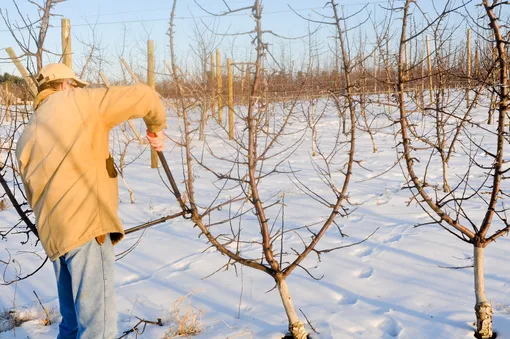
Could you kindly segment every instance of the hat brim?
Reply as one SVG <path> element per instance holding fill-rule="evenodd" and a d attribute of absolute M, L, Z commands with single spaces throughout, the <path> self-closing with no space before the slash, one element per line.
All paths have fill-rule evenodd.
<path fill-rule="evenodd" d="M 81 88 L 85 87 L 89 85 L 90 84 L 76 77 L 71 78 L 76 82 L 77 86 Z"/>

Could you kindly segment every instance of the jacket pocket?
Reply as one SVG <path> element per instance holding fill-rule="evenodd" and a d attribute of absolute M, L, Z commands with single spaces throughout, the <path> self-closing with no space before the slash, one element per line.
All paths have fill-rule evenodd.
<path fill-rule="evenodd" d="M 114 160 L 110 153 L 109 156 L 106 160 L 106 168 L 110 178 L 116 178 L 118 175 L 118 173 L 115 167 Z"/>

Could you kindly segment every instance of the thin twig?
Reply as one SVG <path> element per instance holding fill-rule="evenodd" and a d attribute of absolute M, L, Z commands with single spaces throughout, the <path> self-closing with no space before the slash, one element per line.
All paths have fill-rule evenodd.
<path fill-rule="evenodd" d="M 40 299 L 35 291 L 35 289 L 33 292 L 35 295 L 39 303 L 46 315 L 46 318 L 44 322 L 43 321 L 44 326 L 52 325 L 51 324 L 51 320 L 49 316 L 49 314 L 45 307 L 43 305 Z"/>

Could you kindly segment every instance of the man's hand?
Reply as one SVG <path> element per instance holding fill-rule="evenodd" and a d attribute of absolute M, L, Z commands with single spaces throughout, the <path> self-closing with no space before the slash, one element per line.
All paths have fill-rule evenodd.
<path fill-rule="evenodd" d="M 157 132 L 155 133 L 147 131 L 147 138 L 151 147 L 154 148 L 155 151 L 160 152 L 164 150 L 165 146 L 164 139 L 165 141 L 165 136 L 163 132 L 164 131 Z"/>

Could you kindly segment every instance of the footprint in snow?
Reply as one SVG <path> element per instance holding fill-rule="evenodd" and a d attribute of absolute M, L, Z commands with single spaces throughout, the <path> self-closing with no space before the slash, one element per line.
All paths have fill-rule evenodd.
<path fill-rule="evenodd" d="M 401 234 L 396 234 L 389 236 L 384 242 L 384 243 L 389 244 L 400 241 L 403 237 L 403 235 Z"/>
<path fill-rule="evenodd" d="M 365 247 L 361 247 L 356 249 L 351 253 L 361 258 L 367 257 L 368 256 L 372 254 L 374 249 L 373 248 Z"/>
<path fill-rule="evenodd" d="M 401 326 L 400 326 L 396 320 L 391 317 L 389 317 L 384 319 L 376 325 L 378 328 L 385 332 L 385 334 L 383 338 L 394 338 L 398 337 L 402 330 Z"/>
<path fill-rule="evenodd" d="M 203 261 L 201 260 L 196 260 L 198 261 L 190 262 L 181 262 L 173 265 L 168 268 L 164 271 L 159 274 L 167 278 L 175 275 L 179 275 L 186 271 L 191 270 L 195 264 L 201 263 Z M 170 270 L 169 274 L 168 270 Z"/>
<path fill-rule="evenodd" d="M 345 294 L 345 295 L 337 293 L 335 293 L 332 295 L 332 299 L 336 300 L 340 305 L 352 305 L 357 303 L 358 301 L 358 296 L 354 294 Z"/>
<path fill-rule="evenodd" d="M 170 266 L 172 270 L 176 270 L 183 271 L 189 269 L 193 263 L 198 262 L 201 260 L 197 260 L 199 261 L 190 262 L 182 261 L 174 264 Z"/>
<path fill-rule="evenodd" d="M 362 221 L 363 221 L 364 217 L 365 216 L 353 216 L 355 217 L 351 217 L 347 220 L 350 222 L 354 223 L 358 223 Z"/>
<path fill-rule="evenodd" d="M 134 284 L 147 280 L 151 278 L 151 275 L 147 275 L 145 276 L 137 274 L 130 274 L 125 277 L 123 282 L 118 285 L 116 285 L 116 288 L 119 288 Z"/>
<path fill-rule="evenodd" d="M 342 295 L 339 301 L 339 304 L 342 305 L 353 305 L 357 303 L 358 301 L 358 296 L 353 294 L 350 294 L 346 295 Z"/>
<path fill-rule="evenodd" d="M 368 267 L 356 273 L 357 278 L 366 279 L 370 278 L 373 274 L 374 270 L 373 267 Z"/>
<path fill-rule="evenodd" d="M 385 188 L 385 192 L 377 196 L 376 201 L 376 205 L 383 205 L 389 203 L 392 198 L 395 194 L 399 192 L 400 189 L 398 188 Z"/>

